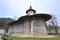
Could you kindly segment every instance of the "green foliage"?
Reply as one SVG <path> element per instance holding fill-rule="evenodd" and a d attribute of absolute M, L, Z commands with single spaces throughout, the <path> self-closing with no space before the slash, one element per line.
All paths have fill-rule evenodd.
<path fill-rule="evenodd" d="M 13 19 L 9 18 L 0 18 L 0 29 L 4 29 L 7 23 L 14 21 Z"/>
<path fill-rule="evenodd" d="M 1 38 L 4 40 L 6 40 L 6 38 L 10 35 L 3 35 Z"/>

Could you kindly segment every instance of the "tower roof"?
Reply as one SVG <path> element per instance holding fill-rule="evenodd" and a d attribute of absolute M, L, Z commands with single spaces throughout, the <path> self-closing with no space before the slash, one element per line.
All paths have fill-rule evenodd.
<path fill-rule="evenodd" d="M 33 9 L 32 8 L 31 4 L 29 8 L 26 12 L 27 14 L 29 11 L 33 11 L 35 13 L 37 12 Z"/>
<path fill-rule="evenodd" d="M 32 9 L 32 6 L 30 5 L 29 9 Z"/>

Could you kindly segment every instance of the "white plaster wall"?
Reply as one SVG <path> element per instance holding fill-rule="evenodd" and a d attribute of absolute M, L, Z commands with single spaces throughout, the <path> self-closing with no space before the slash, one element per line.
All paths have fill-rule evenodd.
<path fill-rule="evenodd" d="M 45 21 L 42 19 L 37 19 L 36 21 L 36 25 L 35 29 L 37 32 L 38 33 L 47 33 L 46 26 L 45 25 Z"/>
<path fill-rule="evenodd" d="M 34 34 L 34 30 L 36 25 L 36 19 L 32 19 L 34 20 L 31 20 L 31 34 L 33 36 L 32 34 Z"/>
<path fill-rule="evenodd" d="M 45 21 L 42 19 L 32 19 L 31 21 L 27 19 L 23 21 L 25 22 L 24 23 L 18 24 L 13 26 L 9 28 L 9 33 L 14 32 L 14 33 L 19 32 L 30 33 L 31 31 L 31 34 L 38 33 L 36 34 L 41 33 L 47 33 L 46 26 L 45 25 Z"/>
<path fill-rule="evenodd" d="M 33 11 L 29 11 L 28 14 L 29 15 L 33 15 L 35 13 Z"/>
<path fill-rule="evenodd" d="M 23 27 L 24 27 L 23 23 L 16 25 L 10 27 L 8 33 L 9 34 L 13 32 L 14 33 L 19 32 L 23 32 L 24 31 Z"/>
<path fill-rule="evenodd" d="M 14 28 L 14 32 L 23 32 L 23 30 L 24 24 L 22 22 L 21 24 L 15 25 Z"/>
<path fill-rule="evenodd" d="M 14 26 L 10 26 L 12 27 L 9 27 L 8 34 L 11 34 L 14 30 Z"/>
<path fill-rule="evenodd" d="M 26 19 L 28 20 L 24 20 L 24 32 L 27 33 L 30 31 L 30 20 Z"/>

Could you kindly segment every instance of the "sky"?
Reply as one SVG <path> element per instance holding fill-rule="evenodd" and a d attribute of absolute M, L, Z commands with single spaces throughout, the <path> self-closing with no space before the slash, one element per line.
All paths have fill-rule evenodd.
<path fill-rule="evenodd" d="M 41 13 L 54 14 L 57 20 L 59 26 L 60 24 L 60 17 L 59 19 L 60 15 L 60 0 L 0 0 L 0 18 L 5 17 L 3 18 L 8 18 L 9 17 L 14 19 L 18 19 L 20 17 L 24 15 L 26 15 L 26 10 L 29 9 L 30 4 L 34 10 L 35 9 L 37 13 Z"/>

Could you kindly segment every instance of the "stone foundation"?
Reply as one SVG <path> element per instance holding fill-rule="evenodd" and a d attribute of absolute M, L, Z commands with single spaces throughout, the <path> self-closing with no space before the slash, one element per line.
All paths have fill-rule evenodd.
<path fill-rule="evenodd" d="M 14 33 L 10 35 L 14 36 L 25 37 L 30 37 L 41 36 L 47 36 L 49 35 L 45 33 L 37 34 L 25 33 Z"/>

